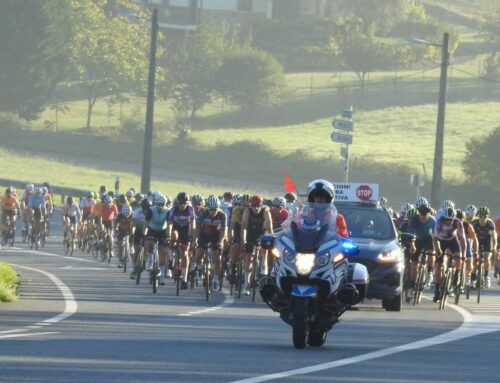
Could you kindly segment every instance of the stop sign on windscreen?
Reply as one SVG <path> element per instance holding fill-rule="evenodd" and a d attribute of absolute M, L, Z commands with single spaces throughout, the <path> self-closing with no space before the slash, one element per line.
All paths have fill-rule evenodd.
<path fill-rule="evenodd" d="M 362 185 L 357 188 L 356 193 L 358 199 L 366 201 L 371 199 L 373 193 L 371 188 L 367 185 Z"/>

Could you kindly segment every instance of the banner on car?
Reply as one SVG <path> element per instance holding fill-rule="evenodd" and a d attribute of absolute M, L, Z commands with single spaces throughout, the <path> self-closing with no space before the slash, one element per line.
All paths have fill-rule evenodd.
<path fill-rule="evenodd" d="M 342 202 L 373 202 L 378 201 L 379 197 L 378 184 L 368 183 L 333 183 L 335 190 L 335 200 Z"/>

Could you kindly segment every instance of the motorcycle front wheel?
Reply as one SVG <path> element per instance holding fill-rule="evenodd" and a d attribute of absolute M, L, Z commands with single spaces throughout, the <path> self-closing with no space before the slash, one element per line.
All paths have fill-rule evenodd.
<path fill-rule="evenodd" d="M 293 333 L 293 343 L 295 348 L 300 349 L 305 349 L 308 330 L 308 325 L 307 321 L 308 317 L 308 300 L 305 298 L 296 297 L 293 306 L 293 319 L 292 323 Z"/>

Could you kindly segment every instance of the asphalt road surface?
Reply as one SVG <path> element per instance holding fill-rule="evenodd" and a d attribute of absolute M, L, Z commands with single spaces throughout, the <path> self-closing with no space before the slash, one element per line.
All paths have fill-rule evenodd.
<path fill-rule="evenodd" d="M 77 250 L 73 257 L 64 256 L 60 226 L 55 218 L 52 224 L 52 235 L 43 249 L 31 252 L 26 244 L 18 243 L 0 250 L 0 259 L 14 265 L 21 277 L 20 297 L 17 303 L 0 304 L 0 382 L 202 382 L 367 382 L 499 382 L 500 316 L 500 288 L 496 285 L 484 292 L 480 305 L 473 299 L 461 302 L 458 307 L 450 303 L 442 312 L 430 300 L 430 291 L 426 291 L 425 298 L 419 306 L 405 305 L 401 313 L 392 313 L 382 310 L 380 301 L 368 301 L 343 316 L 342 321 L 331 330 L 324 347 L 295 350 L 292 344 L 291 329 L 259 300 L 253 304 L 250 298 L 235 299 L 225 290 L 215 293 L 206 304 L 202 287 L 184 291 L 177 298 L 171 279 L 155 296 L 147 282 L 137 286 L 117 267 L 115 259 L 108 266 Z"/>

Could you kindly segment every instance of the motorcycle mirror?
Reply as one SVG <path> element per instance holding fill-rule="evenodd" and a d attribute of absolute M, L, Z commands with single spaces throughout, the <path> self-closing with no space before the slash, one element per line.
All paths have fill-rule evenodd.
<path fill-rule="evenodd" d="M 274 244 L 276 237 L 273 235 L 263 235 L 260 237 L 260 241 L 261 247 L 267 250 L 271 249 L 274 245 Z"/>

